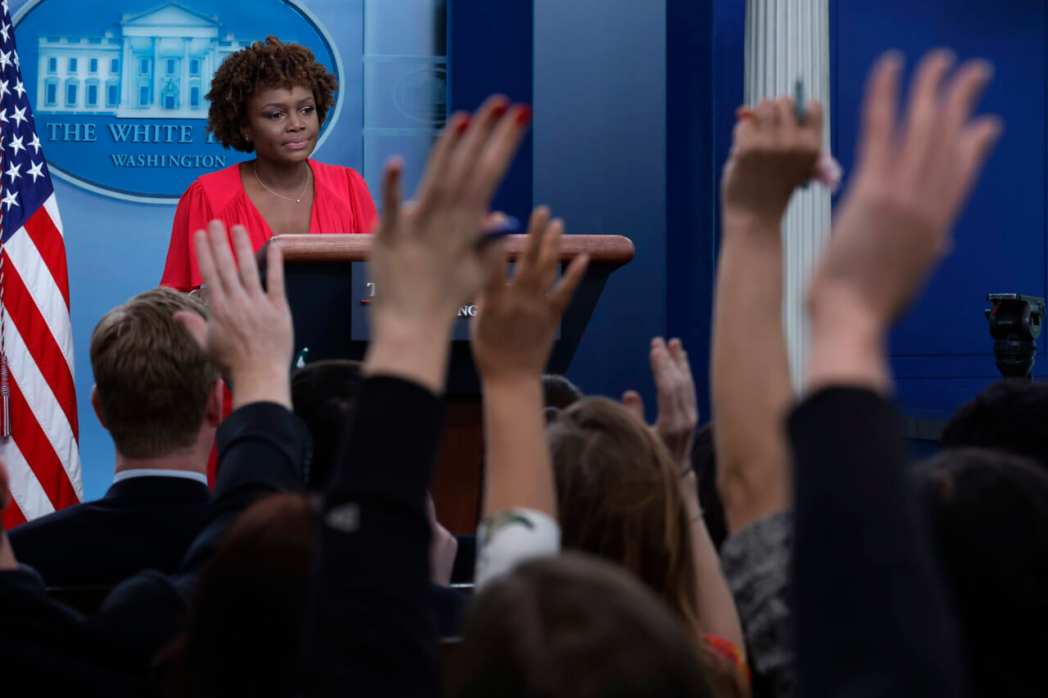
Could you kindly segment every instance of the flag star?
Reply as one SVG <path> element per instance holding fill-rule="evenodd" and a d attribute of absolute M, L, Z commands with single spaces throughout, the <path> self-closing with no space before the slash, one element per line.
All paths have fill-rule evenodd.
<path fill-rule="evenodd" d="M 34 154 L 39 154 L 40 150 L 41 143 L 36 132 L 33 132 L 33 137 L 31 142 L 29 143 L 29 147 L 32 147 L 34 150 Z"/>
<path fill-rule="evenodd" d="M 25 145 L 23 143 L 23 136 L 12 136 L 11 141 L 6 145 L 13 150 L 13 155 L 17 155 L 20 151 L 25 149 Z"/>
<path fill-rule="evenodd" d="M 5 14 L 9 14 L 9 4 L 8 0 L 3 0 L 0 4 L 2 7 Z"/>
<path fill-rule="evenodd" d="M 21 127 L 21 123 L 28 120 L 25 114 L 27 107 L 18 108 L 16 107 L 13 113 L 11 118 L 15 120 L 17 127 Z"/>
<path fill-rule="evenodd" d="M 9 80 L 0 80 L 0 98 L 2 98 L 10 93 L 9 84 Z"/>
<path fill-rule="evenodd" d="M 5 173 L 10 179 L 12 183 L 22 176 L 20 170 L 20 166 L 12 161 L 8 169 Z"/>
<path fill-rule="evenodd" d="M 16 67 L 20 67 L 20 62 L 19 55 L 17 51 L 13 51 L 13 62 Z"/>
<path fill-rule="evenodd" d="M 0 109 L 0 122 L 7 123 L 8 123 L 8 118 L 6 114 L 6 110 Z"/>
<path fill-rule="evenodd" d="M 32 163 L 27 173 L 29 175 L 33 177 L 33 181 L 35 184 L 37 178 L 45 176 L 42 171 L 43 165 L 43 161 L 36 163 Z"/>
<path fill-rule="evenodd" d="M 9 42 L 9 33 L 11 28 L 10 24 L 5 22 L 0 29 L 0 37 L 1 35 L 4 43 Z"/>
<path fill-rule="evenodd" d="M 5 206 L 5 209 L 9 211 L 12 207 L 19 206 L 17 199 L 17 191 L 11 189 L 3 198 L 1 203 Z"/>
<path fill-rule="evenodd" d="M 26 91 L 24 87 L 23 82 L 19 79 L 16 83 L 14 90 L 18 95 L 20 99 L 21 99 Z"/>
<path fill-rule="evenodd" d="M 0 51 L 0 69 L 6 69 L 11 63 L 11 51 Z"/>

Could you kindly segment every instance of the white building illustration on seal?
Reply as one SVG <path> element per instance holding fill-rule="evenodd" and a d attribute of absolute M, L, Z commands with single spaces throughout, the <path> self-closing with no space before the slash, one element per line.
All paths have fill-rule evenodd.
<path fill-rule="evenodd" d="M 246 45 L 230 34 L 220 39 L 218 18 L 197 13 L 176 3 L 168 3 L 151 11 L 122 16 L 120 37 L 108 31 L 101 38 L 39 36 L 39 61 L 35 112 L 44 113 L 66 113 L 112 115 L 122 118 L 206 118 L 208 105 L 205 97 L 214 73 L 226 57 Z"/>

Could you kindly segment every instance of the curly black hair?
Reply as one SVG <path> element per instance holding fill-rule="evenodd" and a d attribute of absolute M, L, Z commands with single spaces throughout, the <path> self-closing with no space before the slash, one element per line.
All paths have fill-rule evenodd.
<path fill-rule="evenodd" d="M 255 42 L 245 48 L 230 55 L 221 65 L 214 75 L 207 98 L 210 102 L 207 128 L 224 147 L 252 153 L 255 146 L 242 135 L 241 127 L 246 121 L 247 103 L 257 90 L 266 88 L 302 86 L 311 90 L 314 96 L 319 122 L 323 123 L 328 111 L 333 104 L 338 80 L 314 56 L 310 50 L 298 44 L 285 43 L 273 36 L 268 36 L 265 41 Z"/>

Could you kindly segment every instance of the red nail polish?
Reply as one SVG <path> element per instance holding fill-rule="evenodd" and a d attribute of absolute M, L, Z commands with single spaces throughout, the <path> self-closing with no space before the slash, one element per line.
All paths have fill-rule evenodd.
<path fill-rule="evenodd" d="M 470 119 L 468 116 L 464 116 L 456 123 L 454 127 L 458 135 L 462 135 L 468 128 L 470 123 Z"/>
<path fill-rule="evenodd" d="M 505 100 L 500 100 L 494 104 L 492 108 L 492 114 L 494 118 L 498 119 L 504 116 L 509 108 Z"/>
<path fill-rule="evenodd" d="M 532 115 L 532 110 L 530 106 L 526 105 L 522 105 L 518 108 L 515 119 L 518 125 L 525 126 L 531 121 Z"/>

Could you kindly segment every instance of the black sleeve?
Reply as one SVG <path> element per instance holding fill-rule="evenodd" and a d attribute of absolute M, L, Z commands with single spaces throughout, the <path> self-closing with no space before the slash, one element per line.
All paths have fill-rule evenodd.
<path fill-rule="evenodd" d="M 279 492 L 303 489 L 303 475 L 311 441 L 304 424 L 288 409 L 276 403 L 256 402 L 237 409 L 219 427 L 217 438 L 220 465 L 215 490 L 206 525 L 190 547 L 180 566 L 180 574 L 195 574 L 211 556 L 225 531 L 238 515 L 262 497 Z"/>
<path fill-rule="evenodd" d="M 351 434 L 343 447 L 334 479 L 325 502 L 320 551 L 311 588 L 311 608 L 307 616 L 305 662 L 309 696 L 343 696 L 348 689 L 355 695 L 412 697 L 438 695 L 436 658 L 437 636 L 432 614 L 429 563 L 430 530 L 425 508 L 425 498 L 443 424 L 444 402 L 421 386 L 391 377 L 370 377 L 363 382 Z"/>
<path fill-rule="evenodd" d="M 42 578 L 33 569 L 23 566 L 17 569 L 0 571 L 0 671 L 5 689 L 11 688 L 5 695 L 18 695 L 20 688 L 31 686 L 48 695 L 67 691 L 76 696 L 125 696 L 142 695 L 143 682 L 126 668 L 109 643 L 109 637 L 92 633 L 81 614 L 58 603 L 48 597 Z"/>
<path fill-rule="evenodd" d="M 822 390 L 807 398 L 791 415 L 788 426 L 795 460 L 796 487 L 794 575 L 799 695 L 845 698 L 964 696 L 964 685 L 955 621 L 947 611 L 944 586 L 935 565 L 928 535 L 905 477 L 906 448 L 898 416 L 889 402 L 870 390 L 840 387 Z"/>

